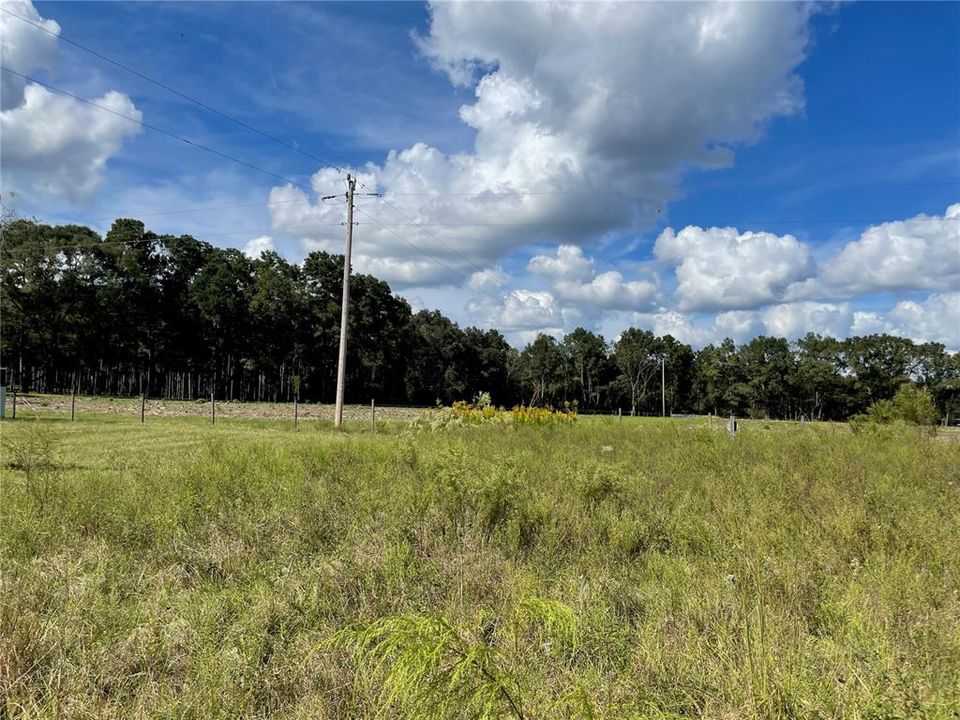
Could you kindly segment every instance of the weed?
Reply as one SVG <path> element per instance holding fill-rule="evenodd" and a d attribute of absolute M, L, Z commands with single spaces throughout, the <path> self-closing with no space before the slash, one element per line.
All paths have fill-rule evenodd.
<path fill-rule="evenodd" d="M 404 434 L 339 433 L 280 423 L 157 418 L 143 428 L 129 419 L 91 415 L 75 425 L 5 423 L 0 485 L 0 717 L 381 718 L 713 718 L 948 718 L 956 711 L 960 666 L 960 445 L 933 440 L 897 423 L 866 433 L 837 432 L 834 426 L 745 423 L 734 442 L 717 426 L 677 420 L 605 420 L 588 417 L 547 425 L 489 422 L 461 428 Z"/>

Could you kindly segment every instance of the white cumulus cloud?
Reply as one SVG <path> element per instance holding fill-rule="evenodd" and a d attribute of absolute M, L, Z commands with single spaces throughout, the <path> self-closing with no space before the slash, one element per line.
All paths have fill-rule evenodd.
<path fill-rule="evenodd" d="M 265 252 L 276 251 L 272 236 L 265 235 L 249 240 L 245 245 L 242 252 L 248 257 L 252 259 L 257 259 Z"/>
<path fill-rule="evenodd" d="M 942 216 L 919 215 L 910 219 L 874 225 L 864 231 L 858 239 L 846 245 L 837 256 L 826 264 L 823 270 L 821 283 L 828 291 L 851 295 L 882 291 L 940 290 L 960 287 L 960 203 L 948 207 Z"/>
<path fill-rule="evenodd" d="M 542 330 L 561 327 L 563 323 L 561 311 L 550 292 L 536 292 L 524 290 L 514 290 L 507 295 L 499 319 L 502 326 L 511 330 Z"/>
<path fill-rule="evenodd" d="M 685 168 L 728 166 L 736 146 L 756 140 L 770 118 L 797 113 L 803 106 L 803 87 L 795 71 L 807 51 L 809 7 L 781 3 L 677 4 L 483 3 L 461 2 L 432 4 L 430 33 L 419 41 L 421 50 L 456 83 L 474 87 L 474 99 L 460 109 L 460 119 L 476 131 L 472 152 L 448 154 L 422 143 L 389 153 L 383 162 L 360 169 L 367 190 L 381 192 L 386 202 L 370 201 L 358 218 L 358 255 L 385 260 L 386 280 L 429 283 L 462 282 L 522 246 L 547 242 L 582 245 L 606 233 L 647 219 L 674 197 Z M 287 186 L 271 193 L 272 206 L 274 228 L 306 238 L 312 248 L 340 238 L 338 229 L 317 227 L 342 218 L 342 205 L 309 203 L 301 191 Z M 395 236 L 399 234 L 452 269 L 413 273 L 400 268 L 418 252 Z M 314 176 L 314 186 L 325 195 L 342 188 L 343 178 L 324 169 Z M 591 292 L 599 298 L 615 278 L 607 277 Z M 371 216 L 391 230 L 373 225 Z"/>
<path fill-rule="evenodd" d="M 843 337 L 849 334 L 854 318 L 854 313 L 848 304 L 824 303 L 804 301 L 774 305 L 762 313 L 762 320 L 767 334 L 793 339 L 800 338 L 810 332 L 837 337 Z"/>
<path fill-rule="evenodd" d="M 656 241 L 654 252 L 659 260 L 674 265 L 677 282 L 676 297 L 680 310 L 726 310 L 755 308 L 781 300 L 788 286 L 813 276 L 816 268 L 809 248 L 791 235 L 780 236 L 766 232 L 740 232 L 734 228 L 704 228 L 689 226 L 676 233 L 671 227 L 663 231 Z"/>
<path fill-rule="evenodd" d="M 960 291 L 930 295 L 923 302 L 903 301 L 894 306 L 889 315 L 896 324 L 900 334 L 920 342 L 930 341 L 940 342 L 953 349 L 960 350 Z"/>
<path fill-rule="evenodd" d="M 639 310 L 650 304 L 655 297 L 658 289 L 656 283 L 646 280 L 626 280 L 619 271 L 596 272 L 594 259 L 586 257 L 579 246 L 559 245 L 555 255 L 536 255 L 528 263 L 528 269 L 534 273 L 550 280 L 553 293 L 557 298 L 571 304 L 606 310 Z"/>
<path fill-rule="evenodd" d="M 711 316 L 693 316 L 673 310 L 663 310 L 655 313 L 638 313 L 633 316 L 632 324 L 637 327 L 651 330 L 657 335 L 670 335 L 680 341 L 697 347 L 718 342 L 728 337 L 742 343 L 763 330 L 755 311 L 730 311 L 718 313 Z"/>
<path fill-rule="evenodd" d="M 118 152 L 124 140 L 138 133 L 141 113 L 126 95 L 112 90 L 93 101 L 113 112 L 107 112 L 69 97 L 56 94 L 37 84 L 27 82 L 9 73 L 2 73 L 2 101 L 0 105 L 0 150 L 5 187 L 17 189 L 24 186 L 44 194 L 64 196 L 72 200 L 88 199 L 100 184 L 107 161 Z M 38 67 L 50 67 L 56 55 L 56 38 L 4 13 L 0 13 L 3 42 L 3 64 L 24 75 Z M 5 2 L 3 7 L 58 34 L 60 29 L 55 21 L 42 19 L 30 2 Z M 132 122 L 113 113 L 128 116 Z"/>
<path fill-rule="evenodd" d="M 581 281 L 589 280 L 594 274 L 594 262 L 591 258 L 587 258 L 580 247 L 569 245 L 560 245 L 557 249 L 555 256 L 543 255 L 537 255 L 528 262 L 528 269 L 539 275 L 556 280 Z"/>
<path fill-rule="evenodd" d="M 43 27 L 48 33 L 37 29 L 5 12 L 0 13 L 0 35 L 3 41 L 0 45 L 0 58 L 2 65 L 25 75 L 30 69 L 52 67 L 56 57 L 57 43 L 60 27 L 56 21 L 42 18 L 29 0 L 5 0 L 2 7 L 11 13 Z M 9 73 L 3 73 L 0 82 L 0 110 L 7 110 L 21 105 L 24 100 L 25 80 Z"/>

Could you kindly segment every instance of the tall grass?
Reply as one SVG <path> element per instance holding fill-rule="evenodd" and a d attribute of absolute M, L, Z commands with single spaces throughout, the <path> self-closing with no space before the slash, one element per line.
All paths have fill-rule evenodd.
<path fill-rule="evenodd" d="M 293 430 L 281 423 L 157 421 L 144 427 L 106 418 L 82 423 L 4 423 L 0 498 L 0 717 L 563 718 L 949 718 L 960 712 L 960 448 L 926 436 L 859 434 L 800 425 L 781 430 L 750 424 L 735 437 L 688 422 L 623 422 L 582 418 L 572 427 L 471 427 L 410 435 Z M 33 487 L 45 472 L 47 491 Z"/>

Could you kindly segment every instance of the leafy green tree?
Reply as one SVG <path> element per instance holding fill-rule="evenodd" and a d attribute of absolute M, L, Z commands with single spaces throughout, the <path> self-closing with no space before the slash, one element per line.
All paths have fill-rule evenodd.
<path fill-rule="evenodd" d="M 496 330 L 483 330 L 473 327 L 468 327 L 463 332 L 463 354 L 460 364 L 467 395 L 472 398 L 483 392 L 489 392 L 494 403 L 499 404 L 512 404 L 511 400 L 516 391 L 511 381 L 508 368 L 510 356 L 513 351 L 501 333 Z"/>
<path fill-rule="evenodd" d="M 727 338 L 718 346 L 708 345 L 695 353 L 694 386 L 693 392 L 695 399 L 694 405 L 699 411 L 716 415 L 725 415 L 736 410 L 740 404 L 740 397 L 735 394 L 734 390 L 736 383 L 736 347 L 732 339 Z"/>
<path fill-rule="evenodd" d="M 659 339 L 662 354 L 665 364 L 665 380 L 666 408 L 668 414 L 693 407 L 693 399 L 696 367 L 695 356 L 690 346 L 678 341 L 670 335 L 666 335 Z"/>
<path fill-rule="evenodd" d="M 925 388 L 906 383 L 899 388 L 892 401 L 898 419 L 910 424 L 921 425 L 931 425 L 935 423 L 938 416 L 932 394 Z"/>
<path fill-rule="evenodd" d="M 264 399 L 264 376 L 276 380 L 267 386 L 272 389 L 272 399 L 276 400 L 280 395 L 289 399 L 294 388 L 292 378 L 299 375 L 305 347 L 303 327 L 306 314 L 306 299 L 300 279 L 299 268 L 289 263 L 274 252 L 266 252 L 253 262 L 248 304 L 251 328 L 251 341 L 245 353 L 244 364 L 258 373 L 256 398 Z"/>
<path fill-rule="evenodd" d="M 251 261 L 237 249 L 216 249 L 208 255 L 207 261 L 191 283 L 190 295 L 199 312 L 209 349 L 209 365 L 213 387 L 219 395 L 224 388 L 228 399 L 234 398 L 238 362 L 242 356 L 240 350 L 246 342 L 250 328 L 247 295 L 251 280 Z"/>
<path fill-rule="evenodd" d="M 843 342 L 845 361 L 855 381 L 854 388 L 857 394 L 857 404 L 862 408 L 877 400 L 891 398 L 903 382 L 908 381 L 911 364 L 913 343 L 907 339 L 886 335 L 872 335 L 849 338 Z"/>
<path fill-rule="evenodd" d="M 764 336 L 759 336 L 740 348 L 738 352 L 738 383 L 744 387 L 748 413 L 755 417 L 784 417 L 788 415 L 790 395 L 787 381 L 792 369 L 792 356 L 786 339 Z"/>
<path fill-rule="evenodd" d="M 410 325 L 411 349 L 406 378 L 408 396 L 414 402 L 420 404 L 450 403 L 456 400 L 466 399 L 467 388 L 460 374 L 458 363 L 463 354 L 466 342 L 464 334 L 457 325 L 437 311 L 422 310 L 411 317 Z"/>
<path fill-rule="evenodd" d="M 834 419 L 845 417 L 850 403 L 850 380 L 845 376 L 846 366 L 842 344 L 834 339 L 810 333 L 794 344 L 794 363 L 788 383 L 791 388 L 799 417 L 811 420 Z"/>
<path fill-rule="evenodd" d="M 609 363 L 606 344 L 603 337 L 579 326 L 563 339 L 563 349 L 569 364 L 568 383 L 574 389 L 581 408 L 595 409 L 600 405 L 602 383 L 608 372 Z"/>
<path fill-rule="evenodd" d="M 557 395 L 563 384 L 563 355 L 556 339 L 548 335 L 541 334 L 520 353 L 519 364 L 523 385 L 531 392 L 529 405 L 546 405 L 557 401 Z"/>
<path fill-rule="evenodd" d="M 332 401 L 336 383 L 343 257 L 315 251 L 297 266 L 270 252 L 253 261 L 234 249 L 220 249 L 189 236 L 157 236 L 136 219 L 118 219 L 103 238 L 88 228 L 74 225 L 52 226 L 4 215 L 0 219 L 4 242 L 0 258 L 0 360 L 7 377 L 26 389 L 61 392 L 75 385 L 83 392 L 121 394 L 146 393 L 188 398 L 207 395 L 214 380 L 220 398 L 289 399 L 297 386 L 304 399 Z M 412 314 L 408 304 L 379 279 L 356 273 L 352 277 L 346 398 L 356 401 L 447 403 L 489 392 L 498 405 L 527 402 L 549 405 L 575 399 L 583 409 L 611 412 L 628 401 L 632 411 L 659 411 L 659 363 L 665 363 L 667 409 L 791 418 L 842 419 L 875 405 L 875 412 L 929 417 L 929 409 L 897 389 L 911 382 L 930 396 L 939 417 L 955 417 L 960 410 L 960 356 L 937 343 L 917 343 L 884 334 L 840 340 L 812 334 L 791 344 L 780 338 L 760 337 L 738 347 L 730 340 L 695 351 L 686 344 L 632 327 L 609 349 L 600 335 L 578 327 L 560 342 L 542 335 L 519 353 L 495 330 L 461 328 L 437 311 Z"/>
<path fill-rule="evenodd" d="M 660 369 L 659 363 L 662 350 L 662 346 L 650 331 L 630 328 L 623 332 L 614 345 L 614 359 L 620 370 L 620 376 L 629 393 L 631 414 L 636 414 L 638 403 L 642 403 L 646 397 L 652 381 Z"/>

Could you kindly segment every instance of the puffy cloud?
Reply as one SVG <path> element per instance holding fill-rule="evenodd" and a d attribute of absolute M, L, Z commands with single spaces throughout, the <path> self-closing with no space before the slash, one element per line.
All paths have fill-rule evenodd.
<path fill-rule="evenodd" d="M 594 263 L 592 259 L 585 257 L 580 247 L 569 245 L 560 245 L 557 249 L 555 257 L 540 255 L 533 257 L 528 264 L 528 269 L 539 275 L 556 280 L 563 280 L 586 281 L 594 275 Z"/>
<path fill-rule="evenodd" d="M 618 310 L 636 310 L 650 304 L 657 294 L 657 285 L 648 281 L 626 281 L 618 271 L 610 271 L 596 275 L 590 282 L 560 280 L 552 286 L 558 297 L 564 300 L 598 308 Z"/>
<path fill-rule="evenodd" d="M 421 143 L 389 154 L 382 164 L 369 164 L 359 175 L 368 189 L 382 192 L 386 203 L 369 202 L 357 221 L 370 223 L 370 215 L 392 229 L 358 226 L 358 253 L 393 262 L 416 256 L 417 251 L 398 240 L 398 233 L 466 278 L 526 244 L 548 242 L 578 245 L 656 214 L 675 193 L 684 168 L 713 167 L 730 164 L 734 145 L 755 140 L 769 118 L 796 113 L 803 107 L 802 83 L 794 72 L 806 52 L 809 7 L 778 3 L 684 4 L 466 3 L 433 4 L 430 33 L 419 41 L 422 51 L 457 84 L 474 84 L 475 99 L 460 110 L 460 118 L 477 132 L 472 153 L 447 154 Z M 342 219 L 342 206 L 304 203 L 273 205 L 274 228 L 296 234 L 298 227 Z M 314 175 L 314 185 L 324 195 L 342 187 L 342 179 L 327 170 Z M 317 246 L 340 233 L 330 227 L 299 235 Z M 308 199 L 293 188 L 277 188 L 270 198 Z M 602 296 L 603 288 L 575 292 Z M 441 283 L 444 272 L 436 272 L 431 282 Z"/>
<path fill-rule="evenodd" d="M 383 279 L 400 288 L 414 286 L 447 285 L 457 280 L 446 268 L 430 260 L 417 257 L 409 259 L 383 257 L 361 253 L 352 256 L 352 267 L 358 272 L 370 274 L 378 278 Z M 335 251 L 342 253 L 342 248 Z"/>
<path fill-rule="evenodd" d="M 839 304 L 811 302 L 796 302 L 776 305 L 769 308 L 761 316 L 767 334 L 793 339 L 799 338 L 810 332 L 837 337 L 843 337 L 849 334 L 855 315 L 847 303 Z"/>
<path fill-rule="evenodd" d="M 5 185 L 14 188 L 23 183 L 44 194 L 63 195 L 73 200 L 89 198 L 99 185 L 107 162 L 120 148 L 124 140 L 138 133 L 140 128 L 136 123 L 65 96 L 55 94 L 40 86 L 3 72 L 0 118 L 0 147 Z M 55 38 L 3 13 L 0 17 L 3 36 L 3 63 L 22 73 L 51 63 L 56 51 Z M 112 111 L 139 121 L 142 115 L 126 95 L 111 90 L 94 102 Z M 30 2 L 4 3 L 11 11 L 35 21 L 53 32 L 59 33 L 59 26 L 53 20 L 43 20 Z"/>
<path fill-rule="evenodd" d="M 695 317 L 672 310 L 665 310 L 656 313 L 634 314 L 632 321 L 635 326 L 651 330 L 657 335 L 671 335 L 678 340 L 696 347 L 718 342 L 728 337 L 740 342 L 748 339 L 758 333 L 760 327 L 756 313 L 752 311 L 728 311 L 709 316 Z"/>
<path fill-rule="evenodd" d="M 53 35 L 41 31 L 6 13 L 0 13 L 0 35 L 3 39 L 0 54 L 3 66 L 24 74 L 31 68 L 48 68 L 52 66 L 56 56 L 57 42 L 55 35 L 60 35 L 60 26 L 56 21 L 42 18 L 34 7 L 32 3 L 26 0 L 5 0 L 3 4 L 4 9 L 41 26 Z M 7 110 L 21 105 L 24 101 L 25 79 L 4 72 L 0 86 L 0 110 Z"/>
<path fill-rule="evenodd" d="M 245 245 L 242 252 L 248 257 L 252 259 L 258 259 L 264 252 L 277 251 L 271 236 L 265 235 L 249 240 Z"/>
<path fill-rule="evenodd" d="M 476 290 L 492 289 L 498 290 L 508 283 L 510 278 L 500 267 L 496 267 L 476 272 L 470 277 L 469 283 L 470 287 Z"/>
<path fill-rule="evenodd" d="M 36 84 L 28 84 L 24 90 L 24 103 L 19 107 L 0 112 L 0 127 L 2 131 L 2 152 L 4 172 L 16 179 L 25 177 L 36 190 L 55 195 L 64 195 L 75 200 L 89 197 L 99 185 L 107 162 L 119 149 L 124 140 L 140 132 L 138 126 L 124 119 L 64 96 L 57 95 Z M 125 94 L 110 91 L 96 101 L 99 105 L 139 120 L 142 115 Z"/>
<path fill-rule="evenodd" d="M 857 311 L 853 313 L 853 319 L 849 334 L 852 336 L 858 336 L 884 333 L 895 334 L 895 328 L 883 314 L 872 311 Z"/>
<path fill-rule="evenodd" d="M 556 297 L 569 303 L 607 310 L 638 310 L 650 304 L 657 294 L 657 286 L 654 282 L 637 280 L 626 281 L 619 271 L 609 271 L 596 274 L 594 258 L 587 258 L 579 246 L 562 245 L 557 248 L 555 256 L 545 255 L 534 256 L 528 263 L 529 270 L 551 281 L 553 293 Z"/>
<path fill-rule="evenodd" d="M 503 327 L 512 330 L 536 330 L 541 331 L 561 327 L 563 323 L 561 312 L 552 295 L 548 292 L 536 292 L 524 290 L 514 290 L 506 297 L 505 302 L 500 314 L 500 322 Z"/>
<path fill-rule="evenodd" d="M 677 232 L 670 228 L 663 231 L 656 241 L 654 252 L 658 259 L 676 266 L 675 272 L 678 285 L 675 293 L 679 308 L 685 310 L 717 310 L 750 309 L 781 300 L 790 285 L 811 277 L 815 271 L 815 264 L 808 247 L 790 235 L 779 236 L 766 232 L 739 232 L 733 228 L 703 228 L 689 226 Z"/>
<path fill-rule="evenodd" d="M 422 50 L 458 84 L 468 84 L 479 75 L 476 103 L 461 110 L 461 116 L 493 142 L 501 138 L 504 126 L 539 127 L 545 136 L 562 139 L 584 166 L 608 163 L 640 177 L 652 171 L 674 173 L 678 165 L 691 162 L 709 165 L 728 162 L 728 153 L 716 144 L 752 140 L 763 120 L 802 109 L 802 83 L 792 72 L 806 55 L 808 8 L 785 5 L 777 7 L 683 4 L 508 3 L 495 6 L 466 2 L 433 4 L 430 34 L 420 42 Z"/>
<path fill-rule="evenodd" d="M 864 294 L 879 291 L 940 290 L 960 287 L 960 203 L 948 207 L 943 216 L 928 216 L 922 214 L 910 219 L 871 226 L 857 240 L 846 245 L 837 256 L 825 265 L 820 282 L 828 291 L 848 295 Z"/>
<path fill-rule="evenodd" d="M 960 291 L 931 295 L 922 302 L 904 301 L 894 306 L 889 315 L 896 324 L 900 334 L 920 342 L 931 341 L 940 342 L 951 348 L 960 349 Z"/>

